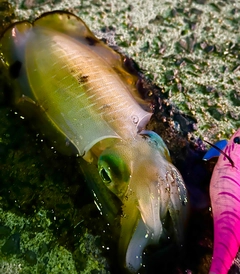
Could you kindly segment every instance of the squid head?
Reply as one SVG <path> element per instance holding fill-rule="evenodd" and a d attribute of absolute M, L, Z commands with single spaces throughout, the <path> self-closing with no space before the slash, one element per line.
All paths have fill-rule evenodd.
<path fill-rule="evenodd" d="M 186 189 L 180 174 L 177 170 L 170 162 L 170 156 L 167 148 L 160 136 L 153 132 L 149 131 L 143 131 L 137 136 L 131 140 L 126 141 L 122 140 L 116 143 L 101 154 L 98 160 L 98 167 L 100 176 L 106 187 L 119 197 L 122 203 L 121 228 L 121 233 L 119 245 L 119 250 L 125 263 L 127 268 L 134 272 L 138 270 L 142 264 L 142 253 L 145 247 L 150 244 L 158 244 L 161 236 L 162 238 L 167 230 L 172 228 L 164 226 L 167 216 L 171 216 L 171 223 L 174 228 L 174 236 L 176 241 L 180 244 L 183 239 L 183 225 L 185 221 L 187 213 L 187 196 Z"/>

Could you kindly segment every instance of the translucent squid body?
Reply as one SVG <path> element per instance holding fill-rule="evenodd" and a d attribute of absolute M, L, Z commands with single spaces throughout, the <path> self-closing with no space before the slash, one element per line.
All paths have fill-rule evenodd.
<path fill-rule="evenodd" d="M 142 266 L 142 251 L 148 244 L 157 244 L 168 228 L 164 226 L 165 219 L 170 216 L 176 241 L 181 242 L 183 234 L 183 225 L 186 213 L 187 195 L 184 183 L 178 170 L 171 164 L 168 150 L 160 136 L 153 132 L 144 130 L 152 114 L 142 108 L 145 104 L 138 94 L 136 87 L 136 76 L 132 75 L 124 68 L 122 56 L 107 46 L 95 37 L 82 20 L 72 14 L 65 12 L 54 12 L 43 15 L 32 24 L 25 22 L 16 23 L 5 32 L 1 39 L 1 49 L 2 60 L 14 91 L 14 103 L 28 115 L 28 108 L 37 109 L 41 116 L 40 121 L 51 125 L 51 131 L 56 133 L 73 145 L 93 172 L 97 169 L 92 185 L 97 204 L 111 220 L 110 212 L 113 207 L 107 193 L 113 193 L 121 202 L 121 228 L 119 244 L 119 250 L 123 263 L 130 271 L 135 272 Z M 91 171 L 87 174 L 91 177 Z"/>
<path fill-rule="evenodd" d="M 225 154 L 220 154 L 212 147 L 203 159 L 207 160 L 214 156 L 220 156 L 214 169 L 210 184 L 210 194 L 213 217 L 214 229 L 214 237 L 213 256 L 209 274 L 227 274 L 236 256 L 240 246 L 240 129 L 238 129 L 228 142 L 224 140 L 217 143 L 216 146 L 221 149 L 222 149 Z"/>

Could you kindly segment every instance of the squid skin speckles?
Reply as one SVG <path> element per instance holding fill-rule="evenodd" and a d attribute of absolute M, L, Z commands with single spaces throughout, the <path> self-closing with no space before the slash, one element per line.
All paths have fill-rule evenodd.
<path fill-rule="evenodd" d="M 112 197 L 118 200 L 121 205 L 121 228 L 119 244 L 119 256 L 122 264 L 131 272 L 135 272 L 142 266 L 142 253 L 145 247 L 150 244 L 158 244 L 159 240 L 168 229 L 164 224 L 169 215 L 174 228 L 174 239 L 182 245 L 184 223 L 188 204 L 186 189 L 180 173 L 171 163 L 168 150 L 160 136 L 153 132 L 144 130 L 153 113 L 146 110 L 148 106 L 140 97 L 136 88 L 137 76 L 131 74 L 124 68 L 123 57 L 96 38 L 81 19 L 67 12 L 53 12 L 45 14 L 32 23 L 26 22 L 19 22 L 7 29 L 1 38 L 1 46 L 0 50 L 5 71 L 14 92 L 14 104 L 27 116 L 38 114 L 40 123 L 44 131 L 50 132 L 49 136 L 58 142 L 67 139 L 78 154 L 82 156 L 83 171 L 95 196 L 97 205 L 105 215 L 108 221 L 114 223 L 114 215 L 117 211 L 117 206 Z M 68 148 L 64 145 L 59 149 L 65 152 Z"/>

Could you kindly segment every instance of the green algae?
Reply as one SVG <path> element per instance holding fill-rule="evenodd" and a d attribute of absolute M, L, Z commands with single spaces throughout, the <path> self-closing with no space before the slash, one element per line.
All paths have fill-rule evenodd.
<path fill-rule="evenodd" d="M 74 256 L 77 257 L 77 262 L 80 273 L 91 273 L 92 271 L 98 273 L 109 273 L 109 271 L 105 270 L 106 266 L 106 261 L 103 259 L 101 253 L 103 252 L 98 248 L 96 248 L 96 243 L 99 239 L 100 240 L 99 236 L 94 236 L 86 232 L 81 238 L 81 244 L 80 244 L 78 249 L 74 252 Z"/>
<path fill-rule="evenodd" d="M 82 244 L 89 246 L 88 252 L 94 254 L 99 247 L 96 243 L 96 239 L 91 233 L 100 235 L 105 228 L 106 224 L 93 203 L 91 196 L 83 182 L 83 178 L 78 173 L 79 167 L 75 158 L 61 156 L 53 149 L 47 143 L 43 136 L 31 130 L 29 124 L 16 112 L 7 107 L 1 106 L 0 149 L 0 180 L 1 184 L 0 199 L 0 268 L 3 273 L 91 273 L 90 269 L 95 269 L 104 273 L 107 261 L 101 254 L 101 249 L 99 249 L 98 258 L 84 256 L 86 269 L 79 265 L 80 255 L 75 252 Z M 20 242 L 19 247 L 10 238 L 20 234 Z M 77 202 L 73 200 L 78 193 L 84 196 Z M 91 227 L 91 231 L 87 231 L 86 227 Z"/>
<path fill-rule="evenodd" d="M 93 236 L 86 230 L 84 234 L 80 237 L 74 254 L 69 251 L 63 246 L 59 245 L 52 229 L 51 228 L 51 222 L 47 216 L 47 211 L 42 209 L 34 214 L 31 218 L 17 216 L 16 214 L 9 212 L 5 212 L 0 208 L 0 222 L 13 231 L 17 230 L 20 235 L 20 252 L 16 254 L 10 252 L 6 254 L 1 253 L 0 260 L 0 267 L 1 273 L 42 273 L 91 273 L 92 270 L 96 270 L 100 273 L 108 273 L 104 270 L 106 266 L 106 260 L 102 257 L 100 249 L 96 245 L 96 240 L 100 236 Z M 6 240 L 6 239 L 1 237 L 0 242 L 1 247 Z M 76 267 L 76 259 L 78 263 Z M 30 258 L 31 255 L 34 258 Z"/>
<path fill-rule="evenodd" d="M 61 268 L 62 273 L 70 273 L 67 271 L 71 270 L 71 273 L 77 273 L 75 267 L 74 262 L 71 256 L 71 253 L 64 248 L 56 244 L 54 247 L 50 248 L 48 247 L 45 253 L 37 252 L 42 243 L 45 243 L 47 245 L 54 240 L 53 232 L 48 228 L 51 223 L 46 217 L 46 211 L 42 210 L 36 213 L 36 215 L 31 218 L 17 216 L 16 214 L 9 212 L 5 212 L 0 208 L 0 217 L 1 223 L 8 227 L 13 231 L 17 230 L 20 235 L 20 248 L 21 252 L 17 254 L 12 254 L 10 253 L 0 256 L 0 269 L 6 271 L 0 273 L 43 273 L 45 272 L 38 272 L 37 269 L 43 264 L 46 269 L 47 269 L 45 273 L 53 273 L 51 269 L 57 266 L 59 270 Z M 33 266 L 28 260 L 26 262 L 26 254 L 30 250 L 36 254 L 36 262 Z M 39 220 L 39 215 L 43 221 L 44 219 L 43 223 L 38 222 L 38 227 L 43 230 L 38 232 L 33 232 L 33 227 L 31 224 L 36 222 L 36 220 Z M 0 242 L 1 247 L 5 239 L 2 238 Z M 37 262 L 37 267 L 34 266 Z"/>

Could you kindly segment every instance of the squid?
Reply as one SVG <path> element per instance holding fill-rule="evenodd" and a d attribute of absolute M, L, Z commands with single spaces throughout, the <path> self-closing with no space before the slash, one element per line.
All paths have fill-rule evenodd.
<path fill-rule="evenodd" d="M 60 150 L 65 152 L 70 150 L 80 156 L 82 169 L 93 192 L 96 204 L 110 222 L 114 223 L 115 215 L 120 214 L 119 256 L 122 264 L 129 272 L 135 273 L 141 268 L 144 249 L 149 245 L 157 245 L 162 237 L 167 235 L 166 219 L 170 216 L 174 240 L 180 245 L 182 244 L 184 225 L 187 213 L 188 201 L 187 193 L 184 182 L 179 172 L 171 162 L 170 155 L 166 145 L 159 135 L 145 128 L 152 115 L 146 103 L 139 94 L 136 87 L 137 76 L 129 72 L 124 65 L 124 57 L 96 38 L 82 20 L 71 13 L 59 11 L 44 14 L 32 23 L 25 21 L 16 23 L 5 31 L 0 40 L 1 61 L 14 94 L 13 103 L 27 116 L 34 119 L 34 111 L 38 113 L 38 121 L 44 133 L 54 139 L 56 144 L 62 144 Z M 120 213 L 117 211 L 120 204 Z"/>
<path fill-rule="evenodd" d="M 236 256 L 240 246 L 240 129 L 238 129 L 228 142 L 225 140 L 219 141 L 214 147 L 210 149 L 204 157 L 204 161 L 216 156 L 220 156 L 214 169 L 210 184 L 210 197 L 213 216 L 214 234 L 213 256 L 209 274 L 227 274 Z M 218 152 L 222 150 L 221 154 Z"/>

